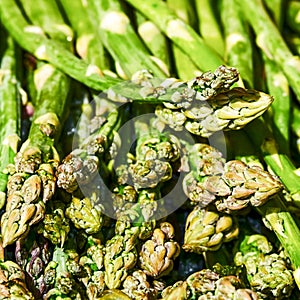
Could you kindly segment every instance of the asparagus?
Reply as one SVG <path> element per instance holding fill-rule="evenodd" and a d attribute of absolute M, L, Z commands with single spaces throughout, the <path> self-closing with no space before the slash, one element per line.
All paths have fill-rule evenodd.
<path fill-rule="evenodd" d="M 26 282 L 30 290 L 35 298 L 40 298 L 46 293 L 49 288 L 47 281 L 44 275 L 45 269 L 49 262 L 50 262 L 52 253 L 51 248 L 49 241 L 44 238 L 38 234 L 34 231 L 31 231 L 26 241 L 17 241 L 15 249 L 15 259 L 19 266 L 25 271 L 26 277 Z"/>
<path fill-rule="evenodd" d="M 289 267 L 287 259 L 283 256 L 274 252 L 271 245 L 265 236 L 257 234 L 253 235 L 246 235 L 239 244 L 238 251 L 234 256 L 234 260 L 237 265 L 244 265 L 247 271 L 247 275 L 251 288 L 258 294 L 261 299 L 267 299 L 271 298 L 282 299 L 286 298 L 290 296 L 294 286 L 294 281 L 292 271 Z"/>
<path fill-rule="evenodd" d="M 141 13 L 137 12 L 136 16 L 138 26 L 137 29 L 139 35 L 150 51 L 154 56 L 161 60 L 161 62 L 165 64 L 165 68 L 169 73 L 171 69 L 170 53 L 169 44 L 165 36 L 154 23 L 146 19 Z"/>
<path fill-rule="evenodd" d="M 201 0 L 203 1 L 196 1 L 196 6 L 198 18 L 199 28 L 199 32 L 204 41 L 222 57 L 224 56 L 224 41 L 219 23 L 218 17 L 216 14 L 218 5 L 218 1 Z"/>
<path fill-rule="evenodd" d="M 115 0 L 105 1 L 89 0 L 84 3 L 86 9 L 93 23 L 96 34 L 99 34 L 106 48 L 114 59 L 117 66 L 117 72 L 122 78 L 129 79 L 133 73 L 139 70 L 146 69 L 159 77 L 164 77 L 169 73 L 163 71 L 151 58 L 146 48 L 136 34 L 130 22 L 130 20 L 123 11 L 119 2 Z M 118 65 L 120 68 L 120 73 L 118 70 Z"/>
<path fill-rule="evenodd" d="M 110 62 L 108 58 L 108 54 L 104 47 L 103 42 L 99 38 L 94 32 L 91 21 L 89 20 L 87 12 L 83 5 L 81 1 L 76 0 L 72 2 L 65 0 L 59 2 L 62 5 L 63 9 L 67 16 L 67 18 L 73 29 L 76 35 L 75 44 L 75 48 L 78 55 L 88 63 L 96 66 L 105 74 L 110 72 Z"/>
<path fill-rule="evenodd" d="M 176 16 L 167 6 L 164 2 L 158 0 L 144 1 L 140 1 L 127 0 L 134 8 L 138 10 L 159 27 L 161 31 L 165 33 L 172 41 L 176 45 L 189 55 L 191 59 L 195 64 L 202 71 L 214 69 L 223 63 L 222 59 L 218 55 L 214 50 L 210 48 L 196 32 L 191 27 Z M 199 60 L 199 55 L 202 58 Z"/>
<path fill-rule="evenodd" d="M 172 43 L 171 45 L 176 69 L 176 73 L 180 79 L 187 80 L 191 77 L 191 73 L 196 76 L 202 72 L 196 67 L 194 63 L 189 56 L 189 55 L 182 51 L 182 49 L 176 44 Z M 194 28 L 195 29 L 196 21 L 197 23 L 195 12 L 192 11 L 194 7 L 193 8 L 193 3 L 189 3 L 192 1 L 180 0 L 182 1 L 171 1 L 167 1 L 167 5 L 176 13 L 177 17 Z"/>
<path fill-rule="evenodd" d="M 0 274 L 1 278 L 0 283 L 0 291 L 1 291 L 0 295 L 2 299 L 19 299 L 34 300 L 33 294 L 29 290 L 26 284 L 25 279 L 25 274 L 23 269 L 15 262 L 11 260 L 6 260 L 4 256 L 4 249 L 2 243 L 2 238 L 0 241 Z"/>
<path fill-rule="evenodd" d="M 7 0 L 1 3 L 0 10 L 1 18 L 4 25 L 8 31 L 21 47 L 31 53 L 40 60 L 43 60 L 50 63 L 57 68 L 71 77 L 96 90 L 103 90 L 121 81 L 108 76 L 106 77 L 101 76 L 101 71 L 99 74 L 99 68 L 85 62 L 77 57 L 58 43 L 42 34 L 39 27 L 30 26 L 30 25 L 23 16 L 16 2 L 12 0 Z M 19 20 L 16 24 L 15 20 Z"/>
<path fill-rule="evenodd" d="M 223 1 L 221 3 L 221 21 L 224 28 L 225 49 L 224 56 L 225 61 L 231 66 L 236 67 L 241 75 L 244 85 L 249 88 L 253 87 L 254 67 L 252 58 L 253 52 L 252 48 L 253 48 L 250 35 L 249 29 L 246 23 L 242 18 L 242 8 L 238 5 L 236 5 L 235 0 Z"/>
<path fill-rule="evenodd" d="M 254 1 L 248 1 L 243 7 L 243 12 L 245 17 L 251 25 L 256 34 L 256 42 L 257 44 L 268 58 L 274 61 L 283 72 L 287 78 L 291 86 L 299 101 L 300 97 L 299 82 L 300 79 L 299 74 L 300 62 L 299 57 L 293 55 L 281 35 L 278 29 L 271 19 L 264 7 L 261 0 L 256 0 Z"/>
<path fill-rule="evenodd" d="M 231 216 L 232 215 L 217 212 L 215 208 L 209 208 L 203 209 L 198 206 L 196 206 L 191 213 L 187 217 L 185 230 L 184 237 L 184 243 L 182 247 L 185 251 L 194 252 L 200 254 L 206 251 L 215 251 L 219 249 L 223 243 L 228 242 L 238 237 L 239 231 L 239 227 L 236 218 Z"/>
<path fill-rule="evenodd" d="M 64 20 L 60 13 L 59 9 L 55 1 L 40 1 L 37 3 L 33 1 L 21 0 L 20 3 L 23 10 L 26 14 L 33 26 L 39 26 L 45 34 L 46 34 L 52 39 L 57 41 L 63 45 L 67 49 L 72 50 L 73 34 L 74 35 L 73 31 L 69 26 L 65 24 Z"/>
<path fill-rule="evenodd" d="M 53 195 L 55 191 L 55 180 L 54 175 L 59 159 L 55 146 L 61 130 L 61 123 L 64 119 L 65 109 L 67 102 L 70 80 L 67 76 L 48 64 L 43 64 L 35 70 L 35 80 L 37 91 L 36 107 L 34 116 L 27 141 L 22 146 L 16 156 L 15 161 L 15 173 L 9 178 L 7 195 L 8 195 L 6 210 L 1 219 L 1 231 L 3 239 L 3 246 L 5 247 L 26 235 L 31 225 L 38 223 L 44 217 L 45 209 L 45 204 Z"/>
<path fill-rule="evenodd" d="M 287 3 L 286 12 L 286 22 L 289 27 L 294 31 L 298 33 L 300 32 L 300 28 L 298 16 L 300 8 L 299 2 L 297 1 L 290 1 Z"/>
<path fill-rule="evenodd" d="M 143 244 L 139 254 L 139 263 L 142 270 L 148 275 L 152 277 L 157 278 L 169 274 L 173 268 L 174 261 L 178 256 L 180 252 L 180 246 L 174 239 L 175 232 L 173 226 L 167 222 L 163 222 L 160 224 L 160 228 L 156 228 L 153 232 L 152 237 Z"/>
<path fill-rule="evenodd" d="M 20 123 L 19 119 L 20 115 L 20 107 L 21 103 L 19 90 L 20 88 L 17 76 L 17 59 L 19 55 L 18 50 L 16 45 L 10 36 L 5 37 L 4 28 L 0 28 L 4 38 L 4 43 L 8 45 L 1 59 L 1 73 L 2 75 L 0 89 L 0 122 L 1 128 L 0 151 L 0 208 L 4 207 L 6 200 L 6 195 L 8 176 L 8 169 L 10 164 L 13 164 L 15 155 L 17 153 L 20 140 Z"/>

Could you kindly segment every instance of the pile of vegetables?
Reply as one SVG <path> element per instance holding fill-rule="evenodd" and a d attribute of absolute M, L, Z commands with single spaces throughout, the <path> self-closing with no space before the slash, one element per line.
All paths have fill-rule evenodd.
<path fill-rule="evenodd" d="M 149 299 L 299 299 L 300 275 L 300 174 L 299 170 L 300 160 L 300 2 L 292 0 L 200 0 L 181 0 L 175 1 L 143 0 L 1 0 L 0 8 L 0 299 Z"/>

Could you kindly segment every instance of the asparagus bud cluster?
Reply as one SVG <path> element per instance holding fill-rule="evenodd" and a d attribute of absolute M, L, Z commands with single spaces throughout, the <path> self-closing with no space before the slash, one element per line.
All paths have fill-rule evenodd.
<path fill-rule="evenodd" d="M 172 286 L 167 287 L 162 293 L 163 299 L 169 300 L 174 299 L 211 299 L 215 300 L 220 299 L 250 299 L 255 300 L 259 299 L 257 294 L 253 291 L 249 289 L 243 287 L 242 283 L 239 278 L 233 275 L 222 276 L 215 272 L 209 269 L 201 269 L 203 270 L 194 273 L 189 276 L 185 281 L 181 281 L 177 282 Z"/>
<path fill-rule="evenodd" d="M 234 258 L 236 265 L 244 265 L 247 271 L 247 277 L 249 281 L 251 289 L 257 292 L 261 300 L 262 299 L 268 299 L 272 298 L 281 299 L 287 298 L 290 296 L 293 289 L 294 283 L 293 273 L 285 256 L 273 251 L 273 247 L 264 235 L 257 234 L 246 235 L 239 245 L 239 251 L 236 253 Z"/>
<path fill-rule="evenodd" d="M 184 236 L 184 243 L 182 247 L 185 251 L 195 252 L 200 254 L 206 251 L 211 251 L 218 250 L 224 242 L 228 242 L 237 237 L 239 233 L 239 228 L 236 219 L 232 216 L 228 214 L 218 212 L 216 209 L 207 207 L 208 208 L 203 208 L 196 206 L 193 210 L 188 216 L 186 222 L 186 226 Z"/>
<path fill-rule="evenodd" d="M 250 205 L 255 206 L 259 206 L 265 203 L 268 199 L 282 190 L 283 186 L 279 180 L 268 172 L 257 166 L 251 166 L 239 160 L 233 160 L 225 162 L 220 152 L 209 145 L 203 144 L 195 144 L 191 149 L 189 159 L 192 170 L 184 177 L 183 188 L 185 193 L 192 203 L 204 208 L 213 202 L 218 210 L 229 213 L 243 209 Z"/>

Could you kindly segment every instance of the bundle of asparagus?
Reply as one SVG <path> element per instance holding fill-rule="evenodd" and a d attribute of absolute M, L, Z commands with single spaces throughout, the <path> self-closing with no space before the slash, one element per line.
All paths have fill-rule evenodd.
<path fill-rule="evenodd" d="M 298 299 L 300 294 L 299 217 L 300 184 L 298 168 L 299 161 L 299 45 L 297 35 L 300 31 L 297 18 L 300 8 L 296 1 L 255 0 L 243 5 L 236 0 L 210 2 L 189 0 L 171 1 L 110 0 L 62 1 L 3 0 L 0 5 L 0 115 L 0 195 L 1 235 L 0 260 L 1 278 L 0 299 L 149 299 Z"/>

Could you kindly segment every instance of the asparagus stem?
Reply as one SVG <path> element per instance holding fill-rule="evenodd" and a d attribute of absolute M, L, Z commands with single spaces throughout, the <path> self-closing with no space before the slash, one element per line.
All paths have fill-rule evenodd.
<path fill-rule="evenodd" d="M 191 59 L 189 55 L 184 52 L 178 45 L 172 43 L 172 47 L 176 72 L 178 75 L 178 77 L 184 80 L 188 80 L 192 73 L 194 77 L 202 73 L 201 72 Z M 191 7 L 191 3 L 187 4 L 188 0 L 181 0 L 175 1 L 167 0 L 167 5 L 175 12 L 177 16 L 181 19 L 187 24 L 191 26 L 194 19 L 191 15 L 190 9 Z"/>
<path fill-rule="evenodd" d="M 135 8 L 145 15 L 148 19 L 154 22 L 160 29 L 163 32 L 180 48 L 187 54 L 188 54 L 197 67 L 199 67 L 201 71 L 211 70 L 224 63 L 222 58 L 204 42 L 202 38 L 187 24 L 180 19 L 168 8 L 167 4 L 159 0 L 151 0 L 147 1 L 139 0 L 125 0 Z"/>
<path fill-rule="evenodd" d="M 289 143 L 290 139 L 290 119 L 291 103 L 291 99 L 288 80 L 286 78 L 279 69 L 278 66 L 264 55 L 264 59 L 266 71 L 266 76 L 268 91 L 275 99 L 271 106 L 271 113 L 272 120 L 270 120 L 272 124 L 274 137 L 278 145 L 279 152 L 290 156 L 290 147 Z"/>
<path fill-rule="evenodd" d="M 238 69 L 246 87 L 250 88 L 253 87 L 253 78 L 254 74 L 252 57 L 253 53 L 251 40 L 249 32 L 247 25 L 242 18 L 241 8 L 236 4 L 236 0 L 221 0 L 221 19 L 223 26 L 224 30 L 225 42 L 225 55 L 224 53 L 225 60 L 230 66 L 234 66 Z"/>
<path fill-rule="evenodd" d="M 6 188 L 8 177 L 7 171 L 6 169 L 8 165 L 14 163 L 14 158 L 17 152 L 20 139 L 20 108 L 21 104 L 19 91 L 20 87 L 16 72 L 17 72 L 19 52 L 15 43 L 10 36 L 6 36 L 3 40 L 6 45 L 7 43 L 7 48 L 1 59 L 1 67 L 0 72 L 1 72 L 0 95 L 0 142 L 0 209 L 4 206 L 6 198 Z M 4 32 L 2 32 L 4 38 Z"/>
<path fill-rule="evenodd" d="M 65 24 L 64 20 L 55 1 L 48 1 L 42 0 L 37 2 L 32 0 L 20 0 L 21 5 L 27 16 L 34 26 L 35 25 L 41 27 L 44 32 L 52 39 L 59 41 L 66 49 L 72 49 L 73 36 L 73 32 L 71 28 Z"/>
<path fill-rule="evenodd" d="M 148 20 L 139 12 L 137 12 L 137 16 L 138 32 L 143 41 L 147 46 L 153 55 L 162 61 L 166 65 L 165 68 L 170 71 L 171 69 L 170 49 L 166 37 L 160 30 L 153 22 Z"/>
<path fill-rule="evenodd" d="M 261 0 L 243 2 L 243 12 L 245 17 L 251 25 L 256 34 L 256 43 L 262 50 L 267 57 L 275 62 L 280 68 L 288 79 L 289 83 L 300 102 L 300 60 L 298 56 L 294 56 L 288 47 L 278 29 L 265 9 Z"/>
<path fill-rule="evenodd" d="M 97 90 L 103 90 L 121 81 L 107 76 L 102 76 L 101 72 L 98 67 L 87 63 L 77 57 L 57 42 L 44 36 L 38 27 L 33 27 L 26 21 L 21 12 L 21 11 L 14 0 L 6 0 L 1 3 L 0 10 L 1 20 L 8 31 L 21 47 L 31 53 L 37 58 L 48 62 L 73 78 L 81 82 L 91 88 Z"/>
<path fill-rule="evenodd" d="M 108 54 L 104 47 L 103 43 L 99 37 L 93 29 L 92 23 L 89 18 L 86 10 L 80 0 L 75 0 L 71 2 L 67 0 L 61 0 L 60 2 L 74 31 L 76 35 L 75 48 L 80 57 L 90 64 L 98 66 L 105 74 L 110 68 L 110 63 L 108 58 Z"/>
<path fill-rule="evenodd" d="M 284 15 L 286 11 L 287 7 L 287 2 L 289 3 L 293 1 L 275 0 L 263 0 L 264 4 L 265 4 L 267 9 L 270 13 L 274 22 L 277 26 L 280 31 L 282 30 L 284 22 Z M 289 20 L 287 17 L 287 21 Z"/>
<path fill-rule="evenodd" d="M 196 6 L 198 17 L 199 26 L 199 30 L 201 37 L 203 37 L 204 41 L 222 57 L 224 56 L 224 41 L 221 30 L 219 21 L 216 15 L 217 8 L 218 4 L 218 1 L 214 0 L 213 1 L 209 0 L 200 0 L 196 2 Z"/>
<path fill-rule="evenodd" d="M 122 77 L 126 79 L 130 78 L 132 74 L 139 70 L 146 69 L 152 72 L 156 77 L 164 77 L 169 73 L 162 70 L 151 58 L 147 49 L 140 39 L 139 39 L 134 30 L 127 15 L 123 11 L 120 4 L 117 0 L 90 0 L 85 2 L 85 7 L 91 20 L 93 20 L 94 29 L 96 34 L 99 34 L 106 48 L 114 59 L 117 66 L 117 73 Z M 119 65 L 120 71 L 118 68 Z"/>

